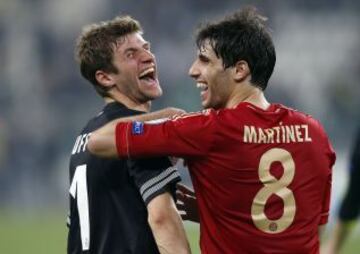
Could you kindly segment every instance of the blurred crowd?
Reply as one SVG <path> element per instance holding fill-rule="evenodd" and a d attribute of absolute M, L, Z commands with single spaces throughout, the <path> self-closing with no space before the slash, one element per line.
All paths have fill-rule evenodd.
<path fill-rule="evenodd" d="M 48 205 L 64 205 L 67 201 L 68 177 L 68 159 L 76 136 L 85 121 L 97 112 L 102 103 L 89 83 L 82 79 L 73 56 L 75 41 L 83 26 L 90 23 L 112 18 L 119 14 L 131 14 L 143 24 L 145 32 L 144 37 L 150 41 L 157 58 L 161 84 L 164 90 L 164 96 L 153 104 L 154 109 L 170 106 L 177 106 L 189 111 L 200 110 L 199 94 L 192 80 L 186 75 L 195 52 L 193 33 L 200 21 L 220 16 L 246 4 L 254 4 L 269 20 L 277 53 L 277 62 L 273 76 L 269 84 L 272 88 L 268 95 L 271 100 L 293 106 L 318 118 L 324 125 L 333 143 L 341 161 L 346 159 L 355 129 L 360 123 L 360 90 L 359 86 L 360 74 L 360 2 L 327 0 L 315 1 L 241 1 L 225 1 L 185 0 L 169 1 L 61 0 L 0 0 L 0 55 L 3 65 L 0 69 L 1 82 L 0 89 L 0 209 L 7 208 L 31 209 Z M 346 170 L 337 166 L 336 170 Z"/>

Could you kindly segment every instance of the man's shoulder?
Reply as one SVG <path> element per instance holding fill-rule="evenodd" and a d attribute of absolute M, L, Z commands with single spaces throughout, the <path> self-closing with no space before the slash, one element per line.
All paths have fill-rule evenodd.
<path fill-rule="evenodd" d="M 155 158 L 148 158 L 132 160 L 128 160 L 128 164 L 130 168 L 140 168 L 148 170 L 165 169 L 166 169 L 172 166 L 172 163 L 171 163 L 169 158 L 167 157 L 157 157 Z"/>
<path fill-rule="evenodd" d="M 109 122 L 118 118 L 136 115 L 144 113 L 142 112 L 130 109 L 119 103 L 113 102 L 108 104 L 107 104 L 102 110 L 89 120 L 83 129 L 81 133 L 91 132 L 101 127 Z"/>
<path fill-rule="evenodd" d="M 127 107 L 121 104 L 116 102 L 112 102 L 112 103 L 106 105 L 102 111 L 94 118 L 96 119 L 100 122 L 104 122 L 106 123 L 111 121 L 117 118 L 130 116 L 135 115 L 136 115 L 144 113 L 142 112 L 127 108 Z"/>
<path fill-rule="evenodd" d="M 320 127 L 322 128 L 320 121 L 310 114 L 305 112 L 298 109 L 293 108 L 282 104 L 276 104 L 277 108 L 280 110 L 286 111 L 290 118 L 290 119 L 298 122 L 302 122 L 313 126 L 316 127 Z"/>

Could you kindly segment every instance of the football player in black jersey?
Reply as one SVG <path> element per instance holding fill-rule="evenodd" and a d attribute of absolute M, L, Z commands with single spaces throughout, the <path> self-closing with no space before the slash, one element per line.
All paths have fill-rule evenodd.
<path fill-rule="evenodd" d="M 341 249 L 353 228 L 360 213 L 360 146 L 360 128 L 357 134 L 356 140 L 352 149 L 352 153 L 350 161 L 350 166 L 349 183 L 346 190 L 344 198 L 342 200 L 335 225 L 333 231 L 327 244 L 323 248 L 323 254 L 335 254 L 340 253 Z"/>
<path fill-rule="evenodd" d="M 108 21 L 90 25 L 85 27 L 77 42 L 76 57 L 79 63 L 82 76 L 88 80 L 105 100 L 105 106 L 102 111 L 88 122 L 76 139 L 71 155 L 70 164 L 70 213 L 68 223 L 69 228 L 68 241 L 68 254 L 75 254 L 85 253 L 108 254 L 132 253 L 136 254 L 169 253 L 186 253 L 190 252 L 184 229 L 173 199 L 175 190 L 175 185 L 180 179 L 179 174 L 167 158 L 132 160 L 106 159 L 95 157 L 87 151 L 87 142 L 92 132 L 115 118 L 131 116 L 150 111 L 151 101 L 162 95 L 162 91 L 157 77 L 157 70 L 155 58 L 151 51 L 149 42 L 144 40 L 139 22 L 129 16 L 121 16 Z M 143 121 L 148 117 L 165 117 L 178 110 L 170 109 L 155 113 L 151 116 L 144 116 Z M 135 133 L 143 130 L 134 128 Z"/>

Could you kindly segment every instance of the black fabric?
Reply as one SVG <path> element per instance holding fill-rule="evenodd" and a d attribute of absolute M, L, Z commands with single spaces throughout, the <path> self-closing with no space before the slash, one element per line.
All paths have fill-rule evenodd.
<path fill-rule="evenodd" d="M 340 220 L 344 221 L 348 221 L 356 219 L 360 212 L 360 129 L 359 129 L 356 140 L 356 142 L 354 145 L 350 162 L 350 169 L 349 184 L 346 191 L 345 196 L 340 207 L 339 216 Z"/>
<path fill-rule="evenodd" d="M 161 174 L 171 166 L 167 158 L 162 158 L 134 161 L 115 159 L 104 159 L 93 156 L 85 148 L 87 135 L 110 121 L 116 118 L 142 113 L 128 109 L 119 103 L 111 103 L 106 105 L 103 111 L 88 123 L 77 139 L 70 160 L 70 183 L 75 188 L 71 189 L 75 194 L 75 199 L 70 193 L 70 207 L 68 243 L 67 254 L 120 254 L 124 253 L 145 254 L 159 253 L 153 236 L 147 221 L 147 210 L 139 190 L 144 183 Z M 81 184 L 74 177 L 75 171 L 86 168 L 86 177 L 90 231 L 89 250 L 83 251 L 79 225 L 78 196 L 82 189 Z M 153 197 L 171 189 L 175 195 L 175 183 L 180 180 L 179 175 L 168 182 L 148 199 L 147 204 Z"/>
<path fill-rule="evenodd" d="M 175 167 L 171 167 L 171 164 L 169 160 L 149 159 L 143 160 L 129 161 L 128 165 L 130 169 L 130 175 L 134 178 L 135 182 L 146 205 L 156 196 L 169 190 L 175 200 L 176 200 L 176 188 L 175 183 L 179 181 L 180 177 L 179 173 Z M 158 168 L 165 168 L 167 169 L 159 173 Z M 164 188 L 169 185 L 168 189 Z"/>

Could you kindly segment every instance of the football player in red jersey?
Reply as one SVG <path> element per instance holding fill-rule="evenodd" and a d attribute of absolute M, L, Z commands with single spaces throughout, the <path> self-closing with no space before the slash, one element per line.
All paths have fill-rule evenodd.
<path fill-rule="evenodd" d="M 319 122 L 310 116 L 279 104 L 269 103 L 263 95 L 275 64 L 275 51 L 270 34 L 265 26 L 265 18 L 259 15 L 254 8 L 246 8 L 217 22 L 208 24 L 200 29 L 197 35 L 198 54 L 189 72 L 201 90 L 202 106 L 206 109 L 202 112 L 177 117 L 162 123 L 146 123 L 138 122 L 120 123 L 114 122 L 93 133 L 88 144 L 88 149 L 94 154 L 107 157 L 143 157 L 169 155 L 186 158 L 195 190 L 200 220 L 200 245 L 202 253 L 319 253 L 319 230 L 328 220 L 332 170 L 335 159 L 335 154 L 325 133 Z"/>

